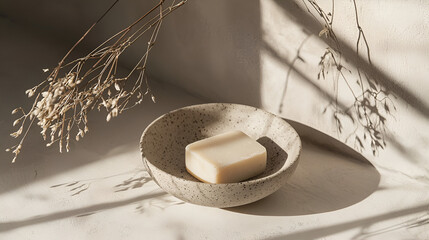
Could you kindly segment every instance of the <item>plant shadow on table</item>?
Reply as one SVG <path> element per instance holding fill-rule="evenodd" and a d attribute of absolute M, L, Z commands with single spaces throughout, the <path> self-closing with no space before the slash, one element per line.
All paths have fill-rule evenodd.
<path fill-rule="evenodd" d="M 373 193 L 378 187 L 380 179 L 380 174 L 370 162 L 346 145 L 318 131 L 304 125 L 290 121 L 289 122 L 298 132 L 302 138 L 303 146 L 296 171 L 289 179 L 286 185 L 271 195 L 261 200 L 247 205 L 225 209 L 227 210 L 245 214 L 273 216 L 292 216 L 314 214 L 328 212 L 342 209 L 355 204 L 363 200 Z"/>
<path fill-rule="evenodd" d="M 96 203 L 72 209 L 66 209 L 59 211 L 32 216 L 24 219 L 5 222 L 0 222 L 0 233 L 32 225 L 50 222 L 73 217 L 78 218 L 88 217 L 99 213 L 123 207 L 129 205 L 133 207 L 136 213 L 141 214 L 145 213 L 146 209 L 155 208 L 162 211 L 172 206 L 184 204 L 184 202 L 173 198 L 164 191 L 153 191 L 124 198 L 118 197 L 117 200 Z M 73 197 L 81 194 L 85 194 L 85 191 L 91 191 L 90 185 L 92 184 L 96 188 L 101 189 L 97 184 L 105 184 L 108 182 L 116 182 L 116 178 L 128 177 L 126 179 L 113 186 L 114 192 L 120 195 L 122 192 L 135 190 L 142 187 L 153 180 L 146 171 L 142 169 L 135 169 L 135 170 L 104 177 L 88 179 L 86 179 L 53 185 L 51 188 L 56 188 L 65 190 L 70 192 L 70 196 Z"/>
<path fill-rule="evenodd" d="M 132 171 L 121 173 L 103 177 L 96 178 L 84 179 L 63 183 L 57 184 L 50 186 L 50 188 L 64 188 L 70 192 L 70 196 L 75 196 L 85 192 L 85 191 L 89 190 L 91 184 L 92 184 L 113 178 L 118 177 L 125 175 L 131 175 L 120 183 L 114 186 L 115 190 L 114 192 L 123 192 L 128 190 L 132 190 L 141 187 L 153 179 L 147 174 L 146 170 L 140 169 L 139 168 Z"/>

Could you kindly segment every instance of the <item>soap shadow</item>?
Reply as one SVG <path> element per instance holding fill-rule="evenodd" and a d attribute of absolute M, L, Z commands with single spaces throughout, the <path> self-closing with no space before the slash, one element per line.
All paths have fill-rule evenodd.
<path fill-rule="evenodd" d="M 286 151 L 285 151 L 270 138 L 266 136 L 265 136 L 258 139 L 256 140 L 263 146 L 264 146 L 267 152 L 267 162 L 265 171 L 261 174 L 251 179 L 255 179 L 267 176 L 272 174 L 280 170 L 281 167 L 283 167 L 288 157 L 288 155 Z"/>
<path fill-rule="evenodd" d="M 328 212 L 342 209 L 355 204 L 363 200 L 373 193 L 378 187 L 380 179 L 380 175 L 373 165 L 368 161 L 362 158 L 358 159 L 352 156 L 336 151 L 329 150 L 316 144 L 312 141 L 306 138 L 302 138 L 303 147 L 301 153 L 298 166 L 295 172 L 288 181 L 286 185 L 271 195 L 256 202 L 247 205 L 225 209 L 227 210 L 245 214 L 269 216 L 292 216 L 314 214 Z M 342 148 L 348 148 L 345 144 Z"/>

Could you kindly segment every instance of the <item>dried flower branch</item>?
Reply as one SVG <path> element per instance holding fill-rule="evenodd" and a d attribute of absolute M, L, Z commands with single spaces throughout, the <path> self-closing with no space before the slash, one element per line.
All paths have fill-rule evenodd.
<path fill-rule="evenodd" d="M 151 92 L 145 73 L 149 53 L 155 44 L 163 19 L 182 5 L 186 3 L 186 0 L 178 1 L 174 0 L 168 5 L 162 0 L 137 20 L 105 41 L 85 56 L 68 62 L 65 60 L 75 48 L 115 5 L 120 0 L 116 0 L 102 16 L 98 19 L 72 47 L 44 81 L 25 92 L 29 98 L 35 97 L 33 105 L 28 112 L 19 107 L 12 111 L 12 114 L 21 114 L 12 125 L 20 127 L 11 136 L 16 138 L 20 137 L 19 143 L 5 151 L 11 151 L 15 155 L 12 161 L 14 163 L 21 150 L 23 143 L 30 129 L 35 122 L 40 126 L 42 135 L 48 146 L 58 142 L 60 153 L 65 146 L 67 153 L 70 149 L 70 137 L 78 141 L 89 131 L 87 115 L 89 111 L 105 109 L 107 112 L 106 121 L 141 103 L 144 96 L 149 95 L 154 103 L 156 99 Z M 145 35 L 149 38 L 146 51 L 137 62 L 130 72 L 124 76 L 120 76 L 117 72 L 119 57 L 125 50 Z M 42 71 L 49 72 L 48 68 Z"/>

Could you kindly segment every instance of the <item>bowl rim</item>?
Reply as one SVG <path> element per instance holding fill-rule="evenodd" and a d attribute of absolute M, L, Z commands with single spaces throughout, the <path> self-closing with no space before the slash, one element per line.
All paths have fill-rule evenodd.
<path fill-rule="evenodd" d="M 141 155 L 142 153 L 142 159 L 147 171 L 152 177 L 156 181 L 155 177 L 151 174 L 151 169 L 146 165 L 149 164 L 157 170 L 163 173 L 172 177 L 173 179 L 193 184 L 202 185 L 209 186 L 207 185 L 218 186 L 229 186 L 238 184 L 242 185 L 246 184 L 247 185 L 254 184 L 272 179 L 282 174 L 288 170 L 288 169 L 296 167 L 302 148 L 302 144 L 301 139 L 299 135 L 295 129 L 283 118 L 265 110 L 252 106 L 242 104 L 230 103 L 218 103 L 215 102 L 211 103 L 206 103 L 191 105 L 183 107 L 173 110 L 161 115 L 150 123 L 145 129 L 141 135 L 139 144 Z M 231 183 L 207 183 L 199 181 L 193 181 L 178 177 L 167 172 L 157 167 L 149 161 L 144 154 L 143 149 L 143 140 L 149 128 L 161 119 L 167 115 L 186 109 L 212 105 L 220 105 L 235 106 L 249 108 L 254 108 L 267 114 L 280 119 L 292 129 L 295 133 L 297 137 L 297 143 L 298 151 L 295 157 L 290 162 L 289 166 L 285 168 L 282 168 L 275 172 L 267 176 L 260 178 Z"/>

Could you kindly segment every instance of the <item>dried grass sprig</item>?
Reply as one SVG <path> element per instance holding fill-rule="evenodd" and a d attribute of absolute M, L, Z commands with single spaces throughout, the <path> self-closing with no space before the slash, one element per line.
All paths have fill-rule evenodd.
<path fill-rule="evenodd" d="M 145 73 L 149 53 L 154 46 L 158 36 L 163 19 L 178 8 L 185 4 L 187 0 L 173 1 L 167 5 L 164 0 L 160 1 L 151 9 L 134 22 L 105 41 L 85 56 L 66 63 L 67 58 L 76 47 L 116 4 L 120 0 L 116 0 L 70 49 L 45 80 L 25 92 L 29 98 L 34 97 L 34 103 L 27 113 L 23 108 L 19 107 L 12 111 L 12 114 L 21 114 L 14 122 L 12 126 L 19 126 L 18 130 L 12 133 L 11 137 L 20 138 L 20 142 L 5 151 L 10 151 L 14 154 L 13 163 L 21 151 L 23 143 L 30 129 L 35 122 L 40 126 L 42 135 L 48 146 L 58 142 L 60 153 L 65 146 L 67 153 L 70 149 L 70 139 L 74 138 L 77 142 L 89 131 L 87 115 L 89 111 L 105 109 L 107 112 L 106 121 L 141 103 L 144 96 L 149 95 L 154 103 L 156 99 L 151 92 Z M 125 50 L 146 34 L 148 38 L 147 49 L 129 73 L 120 77 L 117 71 L 119 58 Z M 42 71 L 49 72 L 48 68 Z"/>

